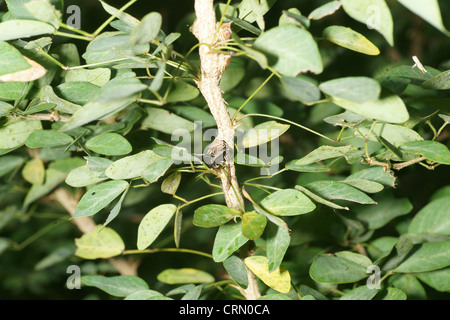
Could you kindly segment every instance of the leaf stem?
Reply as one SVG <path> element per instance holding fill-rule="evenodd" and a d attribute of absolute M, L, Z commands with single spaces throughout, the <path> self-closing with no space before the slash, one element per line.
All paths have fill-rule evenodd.
<path fill-rule="evenodd" d="M 126 250 L 122 252 L 123 255 L 136 254 L 143 254 L 147 253 L 152 254 L 150 253 L 165 252 L 171 252 L 188 253 L 202 256 L 213 259 L 212 255 L 207 253 L 195 250 L 190 249 L 176 248 L 154 248 L 156 249 L 135 250 Z"/>

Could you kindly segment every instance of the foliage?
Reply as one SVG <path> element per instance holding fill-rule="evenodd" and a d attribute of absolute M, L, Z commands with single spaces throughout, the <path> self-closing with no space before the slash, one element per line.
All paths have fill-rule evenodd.
<path fill-rule="evenodd" d="M 196 84 L 200 76 L 198 44 L 186 28 L 194 22 L 193 7 L 178 25 L 166 23 L 158 11 L 142 14 L 154 9 L 143 0 L 133 14 L 135 0 L 115 7 L 102 1 L 90 4 L 96 11 L 103 10 L 105 19 L 92 33 L 64 24 L 65 4 L 55 0 L 6 0 L 0 20 L 0 280 L 1 298 L 105 298 L 165 300 L 170 299 L 243 299 L 251 281 L 246 270 L 254 273 L 262 299 L 414 299 L 449 298 L 450 286 L 450 189 L 448 185 L 450 104 L 449 33 L 443 22 L 450 12 L 449 4 L 436 1 L 412 1 L 358 0 L 308 1 L 242 0 L 214 4 L 219 25 L 232 21 L 232 38 L 220 40 L 209 49 L 233 56 L 220 83 L 229 113 L 243 135 L 235 147 L 236 172 L 245 200 L 240 209 L 226 207 L 217 177 L 224 168 L 210 168 L 202 162 L 203 148 L 191 150 L 191 136 L 216 125 Z M 68 290 L 68 265 L 81 267 L 82 290 Z M 271 157 L 251 152 L 270 144 Z"/>

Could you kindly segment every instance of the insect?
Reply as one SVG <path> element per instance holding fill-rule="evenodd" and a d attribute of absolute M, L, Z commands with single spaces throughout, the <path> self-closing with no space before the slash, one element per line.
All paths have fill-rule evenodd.
<path fill-rule="evenodd" d="M 208 167 L 213 169 L 217 169 L 225 165 L 228 160 L 229 156 L 231 150 L 225 141 L 220 139 L 216 139 L 207 147 L 206 152 L 203 156 L 203 160 Z"/>
<path fill-rule="evenodd" d="M 231 26 L 232 22 L 227 22 L 229 23 L 223 23 L 220 27 L 219 31 L 218 32 L 218 41 L 225 41 L 230 39 L 231 37 L 232 31 Z"/>

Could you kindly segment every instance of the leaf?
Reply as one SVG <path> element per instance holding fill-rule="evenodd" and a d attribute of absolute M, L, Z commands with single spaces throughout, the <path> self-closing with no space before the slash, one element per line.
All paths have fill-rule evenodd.
<path fill-rule="evenodd" d="M 58 29 L 61 17 L 61 12 L 57 11 L 50 1 L 46 0 L 33 0 L 23 4 L 25 8 L 35 19 L 46 22 L 52 25 Z"/>
<path fill-rule="evenodd" d="M 141 152 L 134 155 L 125 157 L 118 160 L 113 163 L 106 169 L 105 173 L 109 178 L 114 179 L 130 179 L 142 176 L 144 172 L 150 165 L 159 160 L 164 159 L 151 150 L 146 150 Z"/>
<path fill-rule="evenodd" d="M 68 82 L 60 84 L 55 89 L 56 93 L 64 99 L 77 104 L 83 105 L 92 100 L 97 93 L 100 89 L 99 87 L 88 82 L 79 82 L 71 81 L 73 82 Z"/>
<path fill-rule="evenodd" d="M 315 201 L 322 204 L 330 207 L 336 209 L 340 209 L 349 210 L 349 208 L 338 205 L 323 198 L 305 188 L 299 185 L 296 185 L 295 188 L 299 190 Z"/>
<path fill-rule="evenodd" d="M 429 89 L 445 90 L 450 89 L 450 70 L 448 70 L 441 73 L 422 83 L 422 87 Z"/>
<path fill-rule="evenodd" d="M 81 106 L 62 99 L 55 94 L 53 88 L 49 85 L 47 85 L 40 90 L 40 95 L 41 101 L 48 103 L 51 103 L 55 105 L 54 109 L 59 112 L 73 114 L 77 110 L 81 108 Z"/>
<path fill-rule="evenodd" d="M 373 101 L 378 99 L 381 91 L 381 86 L 377 81 L 367 77 L 345 77 L 331 80 L 321 83 L 319 87 L 321 91 L 330 96 L 348 100 L 355 102 L 362 103 L 369 101 Z"/>
<path fill-rule="evenodd" d="M 258 37 L 254 43 L 254 48 L 267 56 L 269 63 L 277 71 L 286 76 L 295 77 L 298 73 L 312 72 L 317 74 L 323 72 L 323 66 L 316 42 L 308 31 L 299 28 L 292 25 L 284 25 L 268 30 Z"/>
<path fill-rule="evenodd" d="M 341 7 L 342 3 L 339 1 L 331 1 L 315 9 L 308 15 L 308 19 L 317 20 L 321 19 L 326 16 L 331 15 L 335 12 Z"/>
<path fill-rule="evenodd" d="M 122 195 L 112 209 L 109 214 L 106 220 L 103 225 L 103 227 L 104 227 L 110 223 L 119 213 L 121 209 L 122 205 L 123 202 L 129 190 L 129 185 L 125 191 L 124 191 Z"/>
<path fill-rule="evenodd" d="M 29 121 L 19 121 L 13 122 L 4 126 L 0 128 L 0 149 L 4 149 L 15 148 L 20 146 L 24 144 L 27 139 L 33 132 L 38 131 L 43 129 L 40 120 L 31 120 Z"/>
<path fill-rule="evenodd" d="M 0 83 L 0 98 L 4 99 L 5 100 L 16 100 L 20 98 L 27 92 L 28 88 L 28 84 L 23 82 L 6 82 L 4 83 Z"/>
<path fill-rule="evenodd" d="M 376 204 L 376 202 L 364 193 L 353 187 L 341 182 L 329 180 L 325 180 L 321 181 L 317 181 L 307 184 L 306 188 L 312 191 L 329 200 L 345 200 L 363 204 Z"/>
<path fill-rule="evenodd" d="M 436 141 L 426 140 L 419 141 L 413 141 L 400 145 L 400 149 L 411 153 L 423 155 L 427 160 L 433 161 L 439 163 L 450 165 L 450 152 L 448 148 L 444 145 Z"/>
<path fill-rule="evenodd" d="M 372 289 L 365 285 L 364 286 L 360 286 L 345 293 L 339 300 L 370 300 L 378 293 L 378 289 Z"/>
<path fill-rule="evenodd" d="M 69 173 L 65 180 L 66 184 L 70 186 L 78 188 L 87 186 L 95 184 L 108 179 L 108 177 L 104 176 L 102 171 L 98 171 L 92 170 L 86 165 L 74 169 Z"/>
<path fill-rule="evenodd" d="M 245 289 L 247 288 L 248 284 L 248 280 L 247 269 L 244 262 L 238 257 L 234 255 L 232 255 L 223 261 L 223 265 L 225 269 L 233 280 L 241 287 Z"/>
<path fill-rule="evenodd" d="M 346 178 L 346 179 L 341 181 L 341 182 L 346 183 L 366 193 L 376 193 L 382 191 L 385 187 L 380 183 L 368 180 L 359 179 L 355 179 L 351 180 Z"/>
<path fill-rule="evenodd" d="M 163 158 L 154 162 L 153 162 L 143 171 L 142 176 L 147 182 L 152 183 L 156 182 L 159 178 L 163 176 L 173 163 L 172 159 L 167 159 Z"/>
<path fill-rule="evenodd" d="M 257 125 L 253 128 L 245 132 L 242 142 L 244 148 L 249 148 L 261 145 L 273 140 L 277 138 L 287 131 L 290 127 L 289 125 L 281 124 L 274 121 L 269 121 Z"/>
<path fill-rule="evenodd" d="M 366 271 L 367 267 L 346 258 L 333 255 L 326 255 L 322 254 L 317 257 L 312 264 L 309 273 L 312 279 L 318 282 L 331 283 L 352 283 L 368 277 Z"/>
<path fill-rule="evenodd" d="M 220 226 L 217 233 L 215 238 L 212 253 L 214 262 L 221 262 L 228 258 L 231 254 L 237 250 L 249 240 L 242 234 L 241 221 L 236 223 L 232 222 L 227 224 Z"/>
<path fill-rule="evenodd" d="M 407 128 L 403 126 L 386 123 L 376 123 L 373 125 L 363 125 L 358 127 L 359 132 L 366 138 L 372 141 L 379 141 L 377 137 L 381 137 L 397 148 L 409 142 L 414 141 L 421 141 L 424 139 L 415 131 Z"/>
<path fill-rule="evenodd" d="M 112 229 L 106 227 L 100 226 L 96 226 L 95 230 L 89 233 L 83 235 L 81 238 L 75 239 L 75 243 L 77 248 L 75 255 L 84 259 L 97 259 L 101 258 L 104 259 L 116 256 L 122 253 L 125 248 L 125 245 L 121 237 Z"/>
<path fill-rule="evenodd" d="M 137 19 L 125 12 L 121 12 L 117 9 L 109 5 L 103 1 L 100 1 L 101 5 L 103 6 L 104 10 L 112 16 L 114 15 L 119 19 L 128 25 L 132 27 L 134 27 L 138 25 L 139 24 L 139 20 Z"/>
<path fill-rule="evenodd" d="M 403 123 L 409 119 L 409 114 L 403 101 L 401 98 L 395 95 L 390 96 L 373 101 L 368 101 L 363 103 L 359 103 L 334 96 L 332 98 L 332 102 L 345 109 L 363 116 L 368 119 L 374 119 L 394 123 Z"/>
<path fill-rule="evenodd" d="M 170 175 L 165 179 L 161 185 L 161 191 L 168 194 L 175 195 L 176 192 L 179 186 L 181 179 L 181 173 L 178 171 L 176 171 Z"/>
<path fill-rule="evenodd" d="M 51 25 L 47 23 L 39 21 L 29 20 L 19 20 L 8 20 L 0 23 L 0 40 L 8 41 L 9 40 L 13 40 L 21 38 L 26 38 L 43 34 L 52 34 L 56 29 Z"/>
<path fill-rule="evenodd" d="M 195 210 L 193 220 L 193 224 L 197 226 L 206 228 L 219 226 L 224 224 L 232 219 L 241 215 L 240 211 L 223 205 L 209 204 L 210 205 L 205 205 Z"/>
<path fill-rule="evenodd" d="M 111 156 L 116 155 L 124 155 L 129 153 L 132 151 L 132 147 L 130 143 L 122 136 L 116 133 L 105 133 L 94 137 L 90 139 L 86 142 L 86 147 L 91 150 L 97 153 Z"/>
<path fill-rule="evenodd" d="M 435 270 L 440 269 L 446 267 L 450 265 L 450 241 L 443 241 L 441 242 L 425 242 L 415 251 L 403 262 L 399 266 L 392 271 L 402 273 L 417 272 L 423 272 Z"/>
<path fill-rule="evenodd" d="M 399 289 L 406 295 L 409 300 L 423 300 L 427 299 L 427 294 L 425 289 L 421 283 L 416 277 L 415 275 L 409 274 L 397 274 L 389 278 L 389 285 Z"/>
<path fill-rule="evenodd" d="M 291 240 L 288 229 L 283 227 L 278 226 L 270 222 L 267 227 L 266 242 L 266 246 L 269 271 L 270 273 L 274 271 L 279 268 L 281 264 L 285 254 L 289 246 Z"/>
<path fill-rule="evenodd" d="M 147 89 L 147 85 L 142 84 L 134 72 L 125 72 L 112 79 L 98 90 L 92 95 L 92 100 L 99 102 L 113 101 L 117 99 L 120 99 L 132 96 L 137 93 L 146 89 Z"/>
<path fill-rule="evenodd" d="M 164 109 L 151 107 L 147 107 L 148 116 L 143 120 L 142 125 L 145 127 L 157 130 L 168 134 L 172 134 L 178 129 L 182 129 L 186 130 L 190 132 L 194 130 L 195 127 L 193 122 L 184 119 Z"/>
<path fill-rule="evenodd" d="M 29 204 L 42 197 L 46 195 L 62 182 L 63 182 L 66 176 L 64 172 L 50 168 L 45 171 L 45 180 L 44 184 L 35 184 L 31 187 L 26 196 L 24 200 L 23 207 L 27 208 Z"/>
<path fill-rule="evenodd" d="M 268 286 L 273 289 L 282 293 L 289 293 L 291 286 L 290 284 L 291 278 L 288 270 L 281 266 L 272 272 L 269 272 L 268 265 L 268 259 L 263 256 L 251 256 L 244 259 L 244 264 L 260 279 Z"/>
<path fill-rule="evenodd" d="M 316 207 L 314 203 L 300 191 L 293 189 L 286 189 L 282 190 L 279 190 L 264 198 L 261 203 L 265 210 L 275 215 L 282 216 L 288 216 L 304 214 L 313 211 Z"/>
<path fill-rule="evenodd" d="M 128 182 L 121 180 L 115 180 L 111 181 L 105 182 L 88 190 L 83 196 L 79 202 L 75 213 L 73 217 L 91 216 L 97 213 L 108 205 L 128 187 Z"/>
<path fill-rule="evenodd" d="M 267 218 L 263 215 L 256 212 L 245 212 L 242 217 L 242 223 L 241 227 L 242 233 L 245 237 L 251 240 L 255 240 L 261 236 L 266 226 L 267 222 Z"/>
<path fill-rule="evenodd" d="M 25 160 L 23 157 L 16 155 L 6 155 L 0 157 L 0 177 L 4 176 L 5 175 L 23 164 Z"/>
<path fill-rule="evenodd" d="M 97 68 L 92 70 L 86 69 L 80 69 L 70 70 L 66 73 L 65 78 L 65 83 L 74 82 L 87 82 L 99 87 L 101 87 L 107 83 L 110 79 L 111 73 L 111 69 L 105 68 Z"/>
<path fill-rule="evenodd" d="M 448 36 L 450 36 L 450 32 L 446 29 L 443 23 L 438 1 L 436 0 L 417 0 L 419 1 L 398 0 L 401 4 L 417 15 L 419 16 L 439 30 Z"/>
<path fill-rule="evenodd" d="M 27 181 L 32 184 L 36 184 L 39 185 L 44 183 L 45 175 L 45 169 L 43 161 L 39 158 L 35 158 L 28 161 L 25 165 L 22 170 L 22 177 Z"/>
<path fill-rule="evenodd" d="M 126 296 L 124 300 L 152 300 L 152 298 L 154 298 L 171 299 L 169 298 L 164 296 L 164 295 L 157 291 L 151 290 L 140 290 L 134 292 L 127 296 Z"/>
<path fill-rule="evenodd" d="M 387 292 L 382 296 L 381 300 L 406 300 L 407 298 L 406 294 L 401 290 L 397 288 L 392 287 L 388 287 L 386 290 Z"/>
<path fill-rule="evenodd" d="M 143 17 L 139 24 L 134 28 L 130 35 L 130 42 L 133 44 L 138 44 L 147 43 L 151 41 L 156 38 L 161 28 L 162 21 L 162 17 L 160 13 L 156 12 L 151 12 Z"/>
<path fill-rule="evenodd" d="M 373 168 L 364 169 L 353 173 L 344 180 L 348 180 L 363 179 L 374 181 L 387 186 L 391 186 L 394 187 L 395 185 L 395 177 L 391 176 L 388 171 L 384 171 L 382 167 L 371 167 Z"/>
<path fill-rule="evenodd" d="M 443 269 L 432 271 L 421 273 L 415 273 L 416 277 L 423 282 L 434 289 L 441 292 L 450 292 L 450 268 L 447 267 Z"/>
<path fill-rule="evenodd" d="M 180 102 L 184 102 L 189 101 L 194 99 L 199 95 L 199 91 L 197 88 L 190 84 L 184 81 L 179 81 L 175 82 L 168 94 L 166 101 L 167 103 Z"/>
<path fill-rule="evenodd" d="M 408 233 L 414 233 L 437 234 L 450 235 L 450 196 L 445 196 L 447 197 L 439 198 L 430 202 L 425 206 L 417 213 L 415 215 L 411 221 L 408 227 Z"/>
<path fill-rule="evenodd" d="M 353 145 L 348 145 L 346 146 L 335 147 L 331 146 L 321 146 L 317 148 L 304 157 L 298 160 L 295 160 L 294 165 L 300 166 L 312 164 L 320 161 L 344 156 L 348 153 L 357 150 Z"/>
<path fill-rule="evenodd" d="M 36 148 L 51 147 L 62 146 L 67 145 L 73 142 L 73 138 L 67 134 L 61 132 L 49 130 L 41 130 L 39 131 L 35 131 L 30 134 L 25 142 L 25 145 L 30 148 Z"/>
<path fill-rule="evenodd" d="M 0 62 L 0 76 L 6 75 L 29 69 L 32 67 L 17 49 L 6 42 L 0 40 L 0 55 L 2 56 L 2 60 Z M 6 80 L 2 80 L 2 77 L 0 77 L 1 82 Z"/>
<path fill-rule="evenodd" d="M 84 285 L 89 286 L 96 287 L 104 291 L 113 296 L 120 297 L 125 297 L 135 292 L 143 290 L 148 290 L 149 288 L 146 282 L 142 279 L 136 276 L 128 275 L 124 275 L 108 277 L 100 275 L 87 275 L 81 277 L 81 280 Z"/>
<path fill-rule="evenodd" d="M 337 26 L 330 26 L 323 30 L 323 37 L 327 40 L 342 47 L 358 52 L 368 55 L 378 55 L 380 52 L 378 48 L 371 42 L 365 37 L 361 34 L 347 27 Z"/>
<path fill-rule="evenodd" d="M 251 23 L 255 22 L 257 20 L 258 16 L 253 12 L 255 7 L 254 0 L 242 0 L 237 7 L 238 17 L 239 18 Z M 277 0 L 260 0 L 258 5 L 257 3 L 256 6 L 259 6 L 259 11 L 258 13 L 260 16 L 265 14 L 274 4 Z"/>
<path fill-rule="evenodd" d="M 316 84 L 308 78 L 300 75 L 296 77 L 290 77 L 284 76 L 280 79 L 284 87 L 289 94 L 299 101 L 307 105 L 310 105 L 315 102 L 319 100 L 321 94 Z"/>
<path fill-rule="evenodd" d="M 350 215 L 363 222 L 366 224 L 368 229 L 378 229 L 386 225 L 390 221 L 400 216 L 408 214 L 413 208 L 411 202 L 406 198 L 395 199 L 393 198 L 383 198 L 378 205 L 374 206 L 367 206 L 355 208 L 353 212 Z"/>
<path fill-rule="evenodd" d="M 139 224 L 138 233 L 137 246 L 138 250 L 143 250 L 150 246 L 153 242 L 163 230 L 175 213 L 177 209 L 176 205 L 170 204 L 164 204 L 156 207 L 151 210 L 147 213 Z"/>
<path fill-rule="evenodd" d="M 367 25 L 369 29 L 374 29 L 380 33 L 386 40 L 390 46 L 394 46 L 393 29 L 393 22 L 390 10 L 384 0 L 361 0 L 357 1 L 349 0 L 341 0 L 344 11 L 353 19 Z"/>
<path fill-rule="evenodd" d="M 190 268 L 183 268 L 179 269 L 167 269 L 163 271 L 157 275 L 157 280 L 167 284 L 202 283 L 210 283 L 215 281 L 214 277 L 208 273 L 204 271 L 196 269 Z"/>
<path fill-rule="evenodd" d="M 100 119 L 104 117 L 113 115 L 126 107 L 134 101 L 136 97 L 132 96 L 130 97 L 126 97 L 110 101 L 99 102 L 95 101 L 90 102 L 75 111 L 69 121 L 64 124 L 60 129 L 60 131 L 68 131 L 77 128 L 86 124 L 92 121 Z"/>

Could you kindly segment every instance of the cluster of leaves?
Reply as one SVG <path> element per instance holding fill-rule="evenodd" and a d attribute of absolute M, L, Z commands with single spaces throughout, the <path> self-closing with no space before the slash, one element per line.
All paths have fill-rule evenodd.
<path fill-rule="evenodd" d="M 117 9 L 100 0 L 103 9 L 112 16 L 91 34 L 63 24 L 60 4 L 49 0 L 7 0 L 8 10 L 2 15 L 0 25 L 0 176 L 2 180 L 0 228 L 13 230 L 17 220 L 37 217 L 45 210 L 60 212 L 59 206 L 48 202 L 55 188 L 63 187 L 74 192 L 85 188 L 72 217 L 98 217 L 100 212 L 110 212 L 95 230 L 75 239 L 76 249 L 66 243 L 38 263 L 38 271 L 72 259 L 97 261 L 123 255 L 168 251 L 200 254 L 223 266 L 230 279 L 218 279 L 200 268 L 162 266 L 156 278 L 162 290 L 150 290 L 148 283 L 137 276 L 84 275 L 83 285 L 97 287 L 114 296 L 129 299 L 157 299 L 213 297 L 219 288 L 225 298 L 243 298 L 233 284 L 245 289 L 248 284 L 247 267 L 256 275 L 265 299 L 373 299 L 425 298 L 423 283 L 440 292 L 450 292 L 450 188 L 441 188 L 413 218 L 395 225 L 397 235 L 376 236 L 377 232 L 396 219 L 412 212 L 413 206 L 408 197 L 395 198 L 396 170 L 419 164 L 431 169 L 450 165 L 450 152 L 442 141 L 450 119 L 448 107 L 449 72 L 426 66 L 420 69 L 404 64 L 388 68 L 372 77 L 350 76 L 320 80 L 304 73 L 322 74 L 334 55 L 343 48 L 368 56 L 380 55 L 380 49 L 365 36 L 351 28 L 327 24 L 316 39 L 311 26 L 343 11 L 357 22 L 367 23 L 372 18 L 369 8 L 377 7 L 380 20 L 376 30 L 391 47 L 394 43 L 392 15 L 384 0 L 335 0 L 318 7 L 305 17 L 297 7 L 283 11 L 276 26 L 266 30 L 265 16 L 276 0 L 217 3 L 216 11 L 222 22 L 233 21 L 233 37 L 210 49 L 234 54 L 221 82 L 230 113 L 244 131 L 242 145 L 238 145 L 235 160 L 246 201 L 241 211 L 226 207 L 212 180 L 217 173 L 203 164 L 196 154 L 171 143 L 170 136 L 179 127 L 195 135 L 198 120 L 204 129 L 216 125 L 193 81 L 200 76 L 194 45 L 186 55 L 174 50 L 181 33 L 164 33 L 161 15 L 153 11 L 139 20 L 124 12 L 135 0 Z M 295 129 L 303 129 L 318 137 L 302 152 L 284 162 L 289 146 L 267 161 L 246 153 Z M 313 108 L 331 128 L 326 135 L 295 121 L 297 117 L 283 116 L 285 111 L 263 94 L 273 76 L 278 81 L 275 89 L 281 103 Z M 443 24 L 437 1 L 430 1 L 425 11 L 419 2 L 398 1 L 443 33 L 449 34 Z M 183 234 L 194 225 L 194 235 L 213 230 L 212 254 L 182 248 Z M 0 255 L 24 248 L 48 231 L 46 226 L 20 244 L 14 236 L 0 238 Z M 136 228 L 130 217 L 119 220 L 131 226 L 133 240 L 109 226 L 137 208 L 143 213 Z M 243 100 L 239 90 L 248 69 L 266 72 L 262 83 L 245 85 L 249 98 Z M 381 291 L 364 284 L 373 265 L 381 269 Z M 173 248 L 167 248 L 167 242 L 155 243 L 173 220 Z M 75 43 L 56 44 L 59 37 L 89 42 L 83 54 Z M 238 257 L 238 250 L 255 252 L 249 256 Z M 162 284 L 178 286 L 164 293 Z M 282 164 L 283 168 L 273 173 L 268 168 Z M 253 172 L 245 181 L 240 171 Z M 55 219 L 67 223 L 67 213 Z M 270 175 L 258 176 L 259 170 L 266 170 Z M 191 191 L 193 183 L 202 194 Z M 100 263 L 92 273 L 101 273 Z M 147 198 L 162 199 L 148 203 Z M 271 119 L 262 123 L 257 118 Z M 182 160 L 189 165 L 176 165 Z"/>

